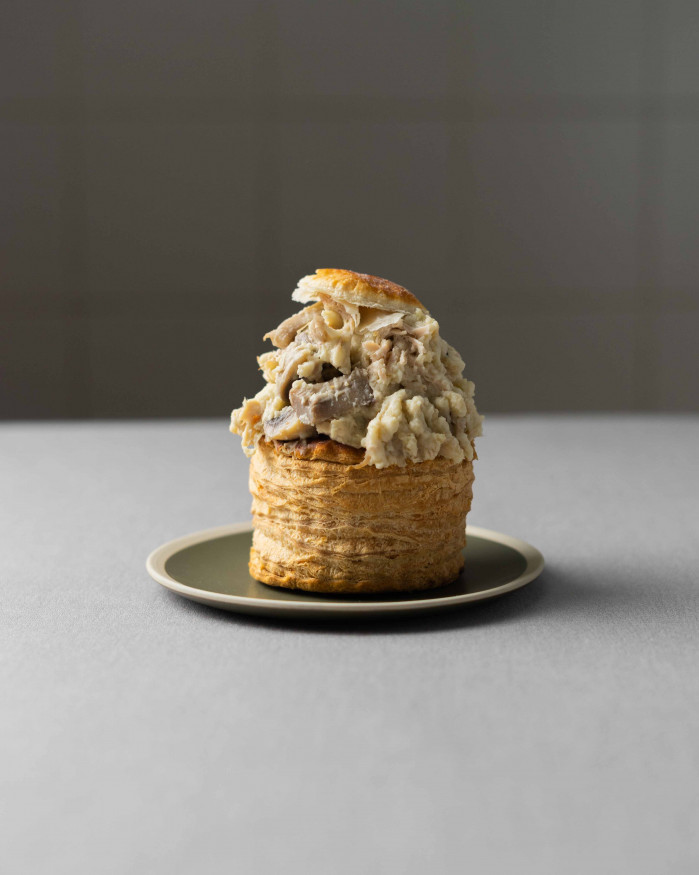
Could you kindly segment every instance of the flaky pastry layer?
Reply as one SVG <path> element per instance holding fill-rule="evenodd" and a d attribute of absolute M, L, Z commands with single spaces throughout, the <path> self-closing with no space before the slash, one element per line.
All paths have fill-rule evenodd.
<path fill-rule="evenodd" d="M 332 439 L 321 437 L 316 438 L 284 441 L 273 441 L 273 446 L 277 452 L 299 460 L 332 462 L 353 466 L 364 464 L 366 455 L 365 450 L 338 443 Z"/>
<path fill-rule="evenodd" d="M 315 273 L 302 278 L 297 289 L 292 296 L 294 300 L 304 303 L 320 299 L 324 296 L 359 306 L 381 308 L 391 311 L 399 311 L 410 312 L 417 309 L 427 312 L 427 308 L 407 289 L 393 282 L 380 277 L 343 269 L 317 269 Z"/>
<path fill-rule="evenodd" d="M 472 461 L 453 462 L 444 458 L 381 469 L 325 459 L 318 456 L 342 453 L 327 447 L 307 456 L 262 440 L 251 458 L 250 488 L 253 498 L 254 533 L 249 565 L 251 576 L 269 585 L 326 593 L 351 594 L 427 589 L 449 583 L 457 577 L 464 565 L 465 520 L 471 504 L 474 475 Z"/>

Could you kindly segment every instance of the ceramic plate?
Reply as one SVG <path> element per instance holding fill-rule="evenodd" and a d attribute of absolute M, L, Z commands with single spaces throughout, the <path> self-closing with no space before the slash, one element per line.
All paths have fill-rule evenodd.
<path fill-rule="evenodd" d="M 214 607 L 238 612 L 302 618 L 338 616 L 385 615 L 432 611 L 496 597 L 525 585 L 541 574 L 544 563 L 542 554 L 535 548 L 521 540 L 486 529 L 468 526 L 464 570 L 457 580 L 445 587 L 421 592 L 356 596 L 328 596 L 270 587 L 255 580 L 248 573 L 248 557 L 252 534 L 251 524 L 245 523 L 215 528 L 189 535 L 167 543 L 155 550 L 148 558 L 146 567 L 152 578 L 172 591 L 189 599 Z"/>

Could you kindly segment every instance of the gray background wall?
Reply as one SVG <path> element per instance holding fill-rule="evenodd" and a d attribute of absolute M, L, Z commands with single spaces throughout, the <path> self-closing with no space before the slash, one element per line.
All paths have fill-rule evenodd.
<path fill-rule="evenodd" d="M 196 2 L 5 0 L 0 8 L 0 124 L 1 136 L 0 417 L 223 415 L 261 385 L 254 360 L 264 331 L 293 310 L 289 295 L 297 278 L 318 266 L 349 267 L 398 280 L 424 299 L 463 354 L 483 410 L 699 409 L 695 344 L 699 331 L 699 4 L 693 0 L 549 2 L 542 0 L 319 3 L 314 0 L 200 0 Z"/>

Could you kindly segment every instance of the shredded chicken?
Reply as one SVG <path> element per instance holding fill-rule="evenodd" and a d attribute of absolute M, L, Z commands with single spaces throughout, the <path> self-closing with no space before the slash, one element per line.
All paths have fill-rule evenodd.
<path fill-rule="evenodd" d="M 481 432 L 481 420 L 473 400 L 474 384 L 463 378 L 464 363 L 459 354 L 439 336 L 439 324 L 421 309 L 406 313 L 352 305 L 324 297 L 319 302 L 303 309 L 266 336 L 278 348 L 260 356 L 258 360 L 267 385 L 253 398 L 232 413 L 231 430 L 242 436 L 244 449 L 251 455 L 262 436 L 283 441 L 321 434 L 353 447 L 364 448 L 366 462 L 380 468 L 443 457 L 457 461 L 473 458 L 473 441 Z"/>
<path fill-rule="evenodd" d="M 314 311 L 317 311 L 320 305 L 314 304 L 293 315 L 284 321 L 274 330 L 264 335 L 263 340 L 270 339 L 275 346 L 281 349 L 286 348 L 294 339 L 299 331 L 307 325 L 313 317 Z"/>

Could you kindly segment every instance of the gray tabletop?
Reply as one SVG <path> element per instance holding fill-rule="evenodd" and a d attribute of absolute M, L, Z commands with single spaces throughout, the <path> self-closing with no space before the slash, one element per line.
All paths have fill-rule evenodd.
<path fill-rule="evenodd" d="M 499 600 L 432 617 L 347 624 L 285 623 L 220 612 L 179 599 L 150 580 L 144 569 L 145 556 L 161 542 L 192 531 L 248 518 L 247 462 L 225 421 L 12 425 L 0 428 L 2 579 L 0 774 L 3 807 L 0 870 L 15 873 L 431 873 L 694 873 L 699 871 L 699 417 L 566 417 L 489 417 L 480 447 L 472 522 L 526 539 L 542 550 L 549 564 L 539 581 Z"/>

